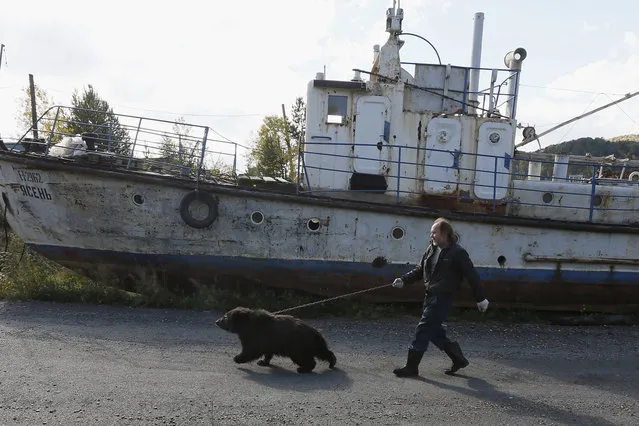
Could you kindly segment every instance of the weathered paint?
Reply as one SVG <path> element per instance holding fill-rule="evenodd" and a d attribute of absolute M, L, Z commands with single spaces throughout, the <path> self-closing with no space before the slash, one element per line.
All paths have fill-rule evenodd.
<path fill-rule="evenodd" d="M 141 175 L 131 179 L 130 174 L 64 166 L 48 161 L 22 158 L 23 165 L 14 165 L 0 154 L 0 162 L 4 175 L 2 189 L 14 213 L 6 216 L 12 227 L 24 241 L 62 264 L 90 271 L 96 263 L 120 276 L 145 263 L 156 270 L 179 271 L 172 276 L 203 281 L 218 272 L 233 274 L 279 286 L 292 286 L 325 295 L 335 295 L 370 287 L 387 281 L 411 268 L 419 259 L 426 246 L 429 227 L 439 213 L 396 208 L 383 209 L 372 203 L 283 194 L 205 184 L 199 187 L 219 197 L 219 218 L 207 229 L 193 229 L 182 221 L 179 211 L 180 201 L 189 192 L 191 183 Z M 627 259 L 639 252 L 637 237 L 629 232 L 586 232 L 536 224 L 491 223 L 476 216 L 457 213 L 454 222 L 471 257 L 480 270 L 494 305 L 538 306 L 547 309 L 561 307 L 604 306 L 610 311 L 639 305 L 639 264 L 603 264 L 600 258 Z M 39 173 L 55 201 L 25 196 L 19 187 L 16 169 Z M 413 290 L 402 293 L 382 291 L 366 296 L 378 300 L 415 300 L 422 296 L 420 285 Z M 566 256 L 573 258 L 598 259 L 588 264 L 564 262 L 559 266 L 553 259 Z M 263 213 L 264 221 L 258 225 L 250 221 L 251 214 L 257 211 Z M 404 230 L 403 239 L 393 239 L 392 230 L 398 226 Z M 311 231 L 307 223 L 312 219 L 319 219 L 320 229 Z M 536 256 L 538 262 L 526 262 L 526 256 Z M 469 303 L 468 296 L 460 298 L 461 303 Z M 387 261 L 380 268 L 380 257 Z"/>

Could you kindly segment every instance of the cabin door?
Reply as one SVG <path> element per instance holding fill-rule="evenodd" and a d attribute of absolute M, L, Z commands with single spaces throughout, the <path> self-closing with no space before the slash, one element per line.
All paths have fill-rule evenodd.
<path fill-rule="evenodd" d="M 485 122 L 479 127 L 478 136 L 478 142 L 474 188 L 475 196 L 480 199 L 487 200 L 500 200 L 506 197 L 510 180 L 510 160 L 512 155 L 514 131 L 513 127 L 509 123 Z"/>
<path fill-rule="evenodd" d="M 425 150 L 424 163 L 424 190 L 428 193 L 446 193 L 451 194 L 456 191 L 459 179 L 459 155 L 461 147 L 461 124 L 459 120 L 455 118 L 448 118 L 438 117 L 431 120 L 427 126 Z"/>
<path fill-rule="evenodd" d="M 353 160 L 354 172 L 370 174 L 385 174 L 388 167 L 388 161 L 390 157 L 388 140 L 389 141 L 390 124 L 388 120 L 390 103 L 387 97 L 380 96 L 366 96 L 359 99 L 356 104 L 355 131 L 353 153 Z"/>

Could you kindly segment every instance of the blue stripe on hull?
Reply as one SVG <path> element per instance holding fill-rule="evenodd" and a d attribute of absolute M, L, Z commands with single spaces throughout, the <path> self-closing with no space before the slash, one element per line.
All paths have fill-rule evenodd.
<path fill-rule="evenodd" d="M 267 271 L 275 269 L 304 272 L 311 274 L 343 274 L 387 278 L 395 277 L 408 271 L 414 265 L 400 264 L 389 264 L 379 268 L 373 267 L 371 263 L 339 261 L 267 259 L 228 256 L 149 254 L 130 253 L 104 250 L 98 250 L 42 245 L 29 245 L 46 256 L 62 263 L 76 261 L 90 263 L 110 263 L 123 266 L 145 264 L 164 268 L 177 265 L 194 269 L 214 269 L 220 272 L 235 273 L 244 269 L 249 269 L 253 272 Z M 548 269 L 522 269 L 478 267 L 480 275 L 484 281 L 511 283 L 519 282 L 536 283 L 546 283 L 558 281 L 582 284 L 628 284 L 635 285 L 639 284 L 639 272 L 599 271 L 583 271 Z"/>

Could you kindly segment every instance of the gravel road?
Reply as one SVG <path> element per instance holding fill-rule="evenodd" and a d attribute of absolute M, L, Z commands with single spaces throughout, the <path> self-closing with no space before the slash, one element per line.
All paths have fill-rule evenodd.
<path fill-rule="evenodd" d="M 307 321 L 322 330 L 338 360 L 336 371 L 320 361 L 313 374 L 299 375 L 290 359 L 274 358 L 275 367 L 267 368 L 251 364 L 235 365 L 231 357 L 240 351 L 237 337 L 213 326 L 220 313 L 30 302 L 26 303 L 0 302 L 1 375 L 0 416 L 1 425 L 246 425 L 283 424 L 338 425 L 452 424 L 487 425 L 569 424 L 582 425 L 639 425 L 639 326 L 564 327 L 541 325 L 504 325 L 480 323 L 453 323 L 448 326 L 452 337 L 459 340 L 471 364 L 455 378 L 442 374 L 449 362 L 445 354 L 433 348 L 426 353 L 417 379 L 400 379 L 393 376 L 392 369 L 403 364 L 408 343 L 416 320 L 367 321 L 333 318 Z"/>

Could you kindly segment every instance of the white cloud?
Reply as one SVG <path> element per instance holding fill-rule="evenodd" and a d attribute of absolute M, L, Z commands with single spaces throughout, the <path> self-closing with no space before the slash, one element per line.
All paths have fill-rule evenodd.
<path fill-rule="evenodd" d="M 595 24 L 590 24 L 589 22 L 585 21 L 583 23 L 583 31 L 588 33 L 593 32 L 595 32 L 599 30 L 599 26 Z"/>
<path fill-rule="evenodd" d="M 289 0 L 226 2 L 181 1 L 178 8 L 171 4 L 113 0 L 103 7 L 87 9 L 85 0 L 34 1 L 16 2 L 0 15 L 0 41 L 7 46 L 7 65 L 0 68 L 0 134 L 5 137 L 16 135 L 14 115 L 21 89 L 27 86 L 29 73 L 34 74 L 36 83 L 59 103 L 69 105 L 72 91 L 91 83 L 116 112 L 146 115 L 171 120 L 183 115 L 187 121 L 210 126 L 216 131 L 237 142 L 248 144 L 266 114 L 281 114 L 281 104 L 291 105 L 297 96 L 305 96 L 307 83 L 326 65 L 328 79 L 351 79 L 353 68 L 368 69 L 371 65 L 373 45 L 386 42 L 385 13 L 393 0 Z M 635 32 L 619 33 L 618 42 L 605 50 L 606 57 L 543 84 L 557 88 L 612 93 L 624 93 L 638 88 L 635 70 L 639 68 L 639 45 Z M 608 101 L 605 96 L 592 94 L 522 87 L 518 111 L 519 120 L 538 124 L 538 132 L 581 113 L 594 98 L 593 108 Z M 431 36 L 443 21 L 460 21 L 467 34 L 472 26 L 472 14 L 466 14 L 470 5 L 452 0 L 408 0 L 400 2 L 405 13 L 404 30 Z M 566 137 L 606 135 L 611 136 L 639 129 L 617 108 L 613 107 L 575 124 Z M 459 46 L 459 50 L 442 51 L 443 59 L 459 56 L 467 61 L 469 48 L 466 42 L 445 43 L 458 35 L 444 33 L 437 45 Z M 615 28 L 610 23 L 597 21 L 597 16 L 584 16 L 571 24 L 586 31 Z M 432 55 L 430 48 L 407 38 L 406 60 Z M 534 55 L 533 44 L 538 34 L 523 34 L 519 40 L 542 64 L 544 54 Z M 623 103 L 619 106 L 637 121 L 639 100 Z M 610 56 L 611 48 L 620 52 L 615 58 Z M 568 127 L 554 133 L 558 139 Z M 486 44 L 485 55 L 490 55 L 490 45 Z M 563 29 L 568 24 L 558 20 Z M 560 31 L 553 27 L 547 32 Z"/>
<path fill-rule="evenodd" d="M 61 0 L 53 4 L 49 2 L 22 3 L 12 6 L 10 13 L 0 16 L 0 41 L 7 45 L 7 65 L 0 70 L 0 134 L 6 138 L 18 136 L 14 119 L 17 100 L 28 83 L 28 73 L 34 74 L 36 84 L 47 91 L 57 103 L 69 105 L 72 92 L 91 84 L 116 111 L 131 114 L 151 111 L 160 118 L 173 119 L 181 115 L 200 123 L 206 121 L 222 134 L 245 144 L 252 130 L 258 128 L 262 115 L 281 112 L 280 103 L 292 104 L 296 96 L 305 96 L 306 84 L 315 74 L 308 72 L 308 65 L 331 49 L 331 54 L 343 55 L 345 50 L 332 38 L 331 29 L 335 20 L 336 0 L 318 0 L 311 4 L 294 0 L 227 2 L 204 3 L 191 0 L 183 0 L 179 7 L 115 0 L 104 7 L 87 10 L 85 2 Z M 228 122 L 211 115 L 230 115 Z M 361 6 L 362 0 L 351 7 Z"/>
<path fill-rule="evenodd" d="M 624 32 L 624 40 L 627 45 L 631 48 L 633 48 L 633 49 L 638 47 L 638 38 L 636 34 L 632 32 L 628 31 Z"/>
<path fill-rule="evenodd" d="M 614 58 L 593 62 L 570 73 L 559 77 L 548 84 L 549 89 L 541 92 L 522 87 L 518 112 L 520 122 L 536 124 L 538 134 L 557 124 L 621 98 L 624 94 L 639 90 L 636 71 L 639 67 L 639 52 L 634 52 L 625 57 Z M 639 133 L 639 94 L 638 96 L 598 112 L 566 126 L 542 138 L 542 146 L 585 136 L 596 137 L 612 137 L 624 134 Z M 529 144 L 530 148 L 537 149 L 537 144 Z"/>

